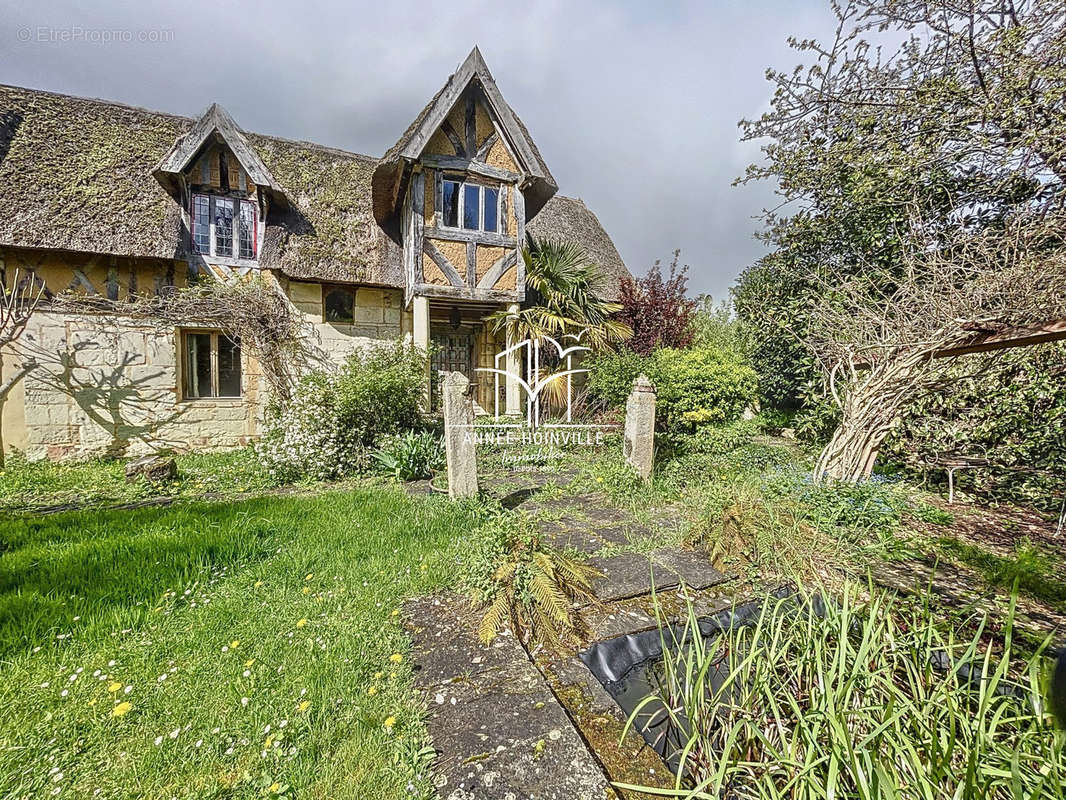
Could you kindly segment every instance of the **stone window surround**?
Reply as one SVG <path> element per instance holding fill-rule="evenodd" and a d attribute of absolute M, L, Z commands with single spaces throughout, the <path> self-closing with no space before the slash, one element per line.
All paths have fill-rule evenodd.
<path fill-rule="evenodd" d="M 322 315 L 321 322 L 333 325 L 354 325 L 355 321 L 357 302 L 357 286 L 345 284 L 338 284 L 322 283 Z M 326 300 L 329 295 L 335 291 L 339 291 L 347 293 L 351 295 L 352 303 L 352 315 L 351 319 L 341 320 L 329 320 L 326 316 Z"/>

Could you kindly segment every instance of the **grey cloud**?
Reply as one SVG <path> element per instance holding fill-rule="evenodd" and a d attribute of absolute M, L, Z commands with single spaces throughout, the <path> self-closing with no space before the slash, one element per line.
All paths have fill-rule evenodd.
<path fill-rule="evenodd" d="M 631 270 L 638 274 L 679 246 L 692 269 L 690 287 L 722 296 L 739 271 L 765 251 L 753 237 L 761 208 L 773 204 L 772 186 L 730 186 L 759 151 L 756 145 L 738 143 L 737 120 L 759 114 L 770 99 L 765 67 L 791 67 L 798 59 L 784 44 L 788 34 L 825 37 L 833 23 L 825 0 L 733 2 L 590 2 L 551 0 L 523 4 L 481 0 L 411 3 L 182 2 L 99 0 L 91 5 L 61 0 L 48 6 L 0 1 L 0 82 L 116 100 L 191 116 L 213 101 L 221 102 L 244 128 L 380 155 L 477 42 L 506 97 L 526 122 L 565 193 L 583 198 L 605 224 Z M 131 41 L 99 41 L 107 31 L 127 34 Z"/>

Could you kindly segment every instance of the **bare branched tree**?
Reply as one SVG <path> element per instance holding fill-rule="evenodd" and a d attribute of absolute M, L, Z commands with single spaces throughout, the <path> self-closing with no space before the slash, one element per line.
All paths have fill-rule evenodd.
<path fill-rule="evenodd" d="M 31 317 L 40 305 L 45 292 L 45 284 L 33 273 L 22 273 L 16 268 L 10 280 L 0 280 L 0 468 L 5 463 L 2 415 L 8 397 L 14 388 L 27 374 L 39 365 L 33 357 L 21 356 L 9 372 L 5 370 L 5 353 L 15 356 L 13 349 L 21 338 Z"/>
<path fill-rule="evenodd" d="M 907 403 L 924 392 L 946 390 L 951 362 L 939 356 L 986 336 L 1026 330 L 1066 318 L 1066 253 L 1048 220 L 1018 219 L 1005 229 L 957 233 L 948 241 L 921 236 L 926 229 L 917 218 L 906 240 L 904 276 L 884 276 L 872 269 L 846 278 L 826 274 L 826 301 L 813 311 L 810 343 L 824 372 L 831 396 L 842 410 L 842 421 L 818 460 L 816 475 L 833 480 L 855 481 L 869 476 L 880 445 Z"/>

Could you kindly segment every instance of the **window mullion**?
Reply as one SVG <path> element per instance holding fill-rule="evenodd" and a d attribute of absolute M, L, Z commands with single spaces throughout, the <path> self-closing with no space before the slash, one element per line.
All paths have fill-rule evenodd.
<path fill-rule="evenodd" d="M 209 197 L 209 214 L 208 227 L 210 240 L 208 250 L 209 255 L 214 256 L 215 252 L 216 232 L 215 233 L 216 207 L 216 201 L 213 195 Z"/>
<path fill-rule="evenodd" d="M 239 200 L 234 200 L 234 222 L 231 233 L 231 245 L 233 256 L 237 259 L 241 258 L 240 246 L 241 212 L 242 202 Z"/>
<path fill-rule="evenodd" d="M 456 226 L 461 229 L 464 228 L 465 212 L 465 181 L 459 181 L 457 185 L 458 201 L 458 212 L 456 222 Z"/>

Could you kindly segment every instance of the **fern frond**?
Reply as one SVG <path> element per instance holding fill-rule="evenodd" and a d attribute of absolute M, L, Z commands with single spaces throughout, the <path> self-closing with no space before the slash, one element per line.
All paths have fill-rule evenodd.
<path fill-rule="evenodd" d="M 533 604 L 530 610 L 530 615 L 533 629 L 538 637 L 547 645 L 558 648 L 562 646 L 562 639 L 553 622 L 537 604 Z"/>
<path fill-rule="evenodd" d="M 499 583 L 505 583 L 514 575 L 517 568 L 517 562 L 513 561 L 506 561 L 498 567 L 493 576 L 494 580 Z"/>
<path fill-rule="evenodd" d="M 556 555 L 554 562 L 558 576 L 564 579 L 568 589 L 587 589 L 591 588 L 593 581 L 602 576 L 601 572 L 592 567 L 565 556 Z"/>
<path fill-rule="evenodd" d="M 554 579 L 556 571 L 555 560 L 560 557 L 555 552 L 534 551 L 532 555 L 534 563 L 539 569 L 550 577 Z"/>
<path fill-rule="evenodd" d="M 479 626 L 478 635 L 480 640 L 487 644 L 493 640 L 501 628 L 504 621 L 510 614 L 510 598 L 507 592 L 500 592 L 484 616 Z"/>
<path fill-rule="evenodd" d="M 570 609 L 567 599 L 557 585 L 544 573 L 538 571 L 533 578 L 531 586 L 534 604 L 543 611 L 553 624 L 562 629 L 571 628 Z"/>

